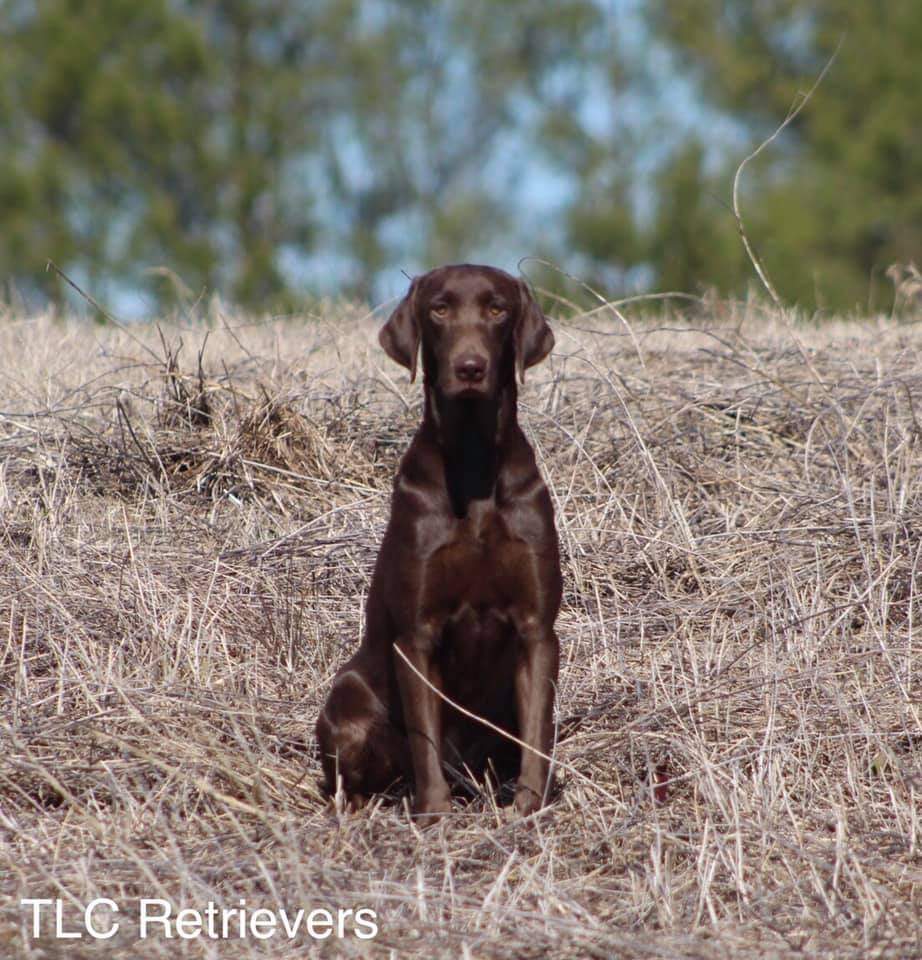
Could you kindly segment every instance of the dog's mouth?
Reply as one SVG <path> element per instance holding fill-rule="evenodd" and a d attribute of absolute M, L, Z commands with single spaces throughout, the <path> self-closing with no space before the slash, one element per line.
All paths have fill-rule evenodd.
<path fill-rule="evenodd" d="M 485 380 L 478 383 L 468 383 L 455 381 L 448 386 L 442 388 L 442 394 L 447 399 L 451 399 L 472 400 L 489 398 L 492 394 L 489 384 Z"/>

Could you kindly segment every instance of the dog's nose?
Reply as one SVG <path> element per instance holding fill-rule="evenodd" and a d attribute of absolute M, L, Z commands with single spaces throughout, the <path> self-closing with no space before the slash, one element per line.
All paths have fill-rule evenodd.
<path fill-rule="evenodd" d="M 456 360 L 454 366 L 454 371 L 457 379 L 465 382 L 477 383 L 483 380 L 486 372 L 487 362 L 485 357 L 472 353 L 463 355 Z"/>

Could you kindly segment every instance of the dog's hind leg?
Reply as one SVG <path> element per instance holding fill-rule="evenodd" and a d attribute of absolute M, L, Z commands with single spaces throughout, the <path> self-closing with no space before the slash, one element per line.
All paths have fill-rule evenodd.
<path fill-rule="evenodd" d="M 316 730 L 326 790 L 332 796 L 340 786 L 350 806 L 358 810 L 368 795 L 385 791 L 406 773 L 408 765 L 408 744 L 405 736 L 391 724 L 386 707 L 359 671 L 345 668 L 337 677 L 325 706 L 318 719 Z"/>

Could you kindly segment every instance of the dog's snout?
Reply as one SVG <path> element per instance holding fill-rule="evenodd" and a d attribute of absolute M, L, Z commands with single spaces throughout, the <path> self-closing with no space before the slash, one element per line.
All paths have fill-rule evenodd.
<path fill-rule="evenodd" d="M 472 353 L 466 353 L 455 360 L 454 371 L 458 380 L 470 383 L 480 383 L 486 375 L 487 363 L 486 357 Z"/>

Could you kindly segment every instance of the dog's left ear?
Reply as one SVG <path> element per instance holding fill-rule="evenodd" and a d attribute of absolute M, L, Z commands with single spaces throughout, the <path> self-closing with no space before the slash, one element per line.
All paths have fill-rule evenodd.
<path fill-rule="evenodd" d="M 524 370 L 542 361 L 551 351 L 555 342 L 555 338 L 545 316 L 536 302 L 525 282 L 520 280 L 520 307 L 518 319 L 514 332 L 516 367 L 520 381 L 524 383 Z"/>
<path fill-rule="evenodd" d="M 416 315 L 415 301 L 418 278 L 412 281 L 409 291 L 395 309 L 379 333 L 379 343 L 391 359 L 409 369 L 412 383 L 415 379 L 420 338 L 419 324 Z"/>

